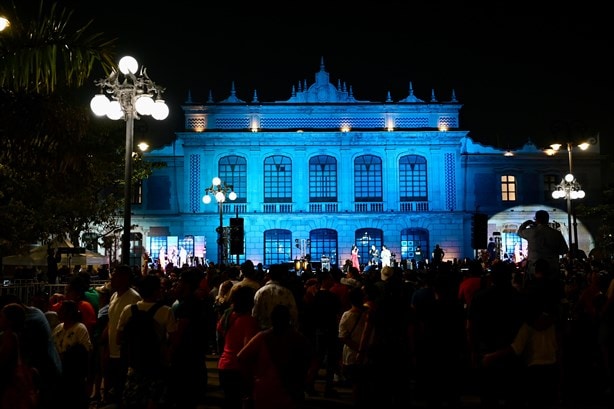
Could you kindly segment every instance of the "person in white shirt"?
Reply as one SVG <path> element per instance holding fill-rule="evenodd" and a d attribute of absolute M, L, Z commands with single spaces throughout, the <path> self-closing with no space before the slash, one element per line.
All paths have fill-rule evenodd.
<path fill-rule="evenodd" d="M 386 267 L 391 265 L 391 251 L 388 249 L 386 245 L 382 245 L 382 249 L 380 253 L 380 256 L 382 264 L 382 268 Z"/>
<path fill-rule="evenodd" d="M 110 403 L 120 403 L 127 372 L 127 367 L 124 362 L 120 359 L 120 346 L 117 341 L 117 330 L 121 314 L 125 307 L 141 300 L 139 293 L 131 286 L 132 282 L 132 271 L 130 267 L 126 265 L 121 265 L 116 267 L 111 275 L 111 286 L 113 293 L 110 299 L 108 313 L 109 322 L 107 327 L 109 354 L 108 372 L 105 376 L 105 381 L 107 396 Z"/>

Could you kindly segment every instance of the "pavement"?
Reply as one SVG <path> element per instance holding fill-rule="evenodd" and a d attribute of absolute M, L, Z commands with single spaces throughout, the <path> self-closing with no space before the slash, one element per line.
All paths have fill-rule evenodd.
<path fill-rule="evenodd" d="M 338 396 L 334 398 L 324 397 L 324 379 L 323 376 L 316 380 L 315 388 L 318 393 L 317 397 L 307 395 L 301 409 L 347 409 L 354 408 L 350 388 L 342 383 L 336 385 L 335 388 L 338 392 Z M 208 383 L 207 404 L 199 407 L 196 409 L 223 409 L 223 394 L 219 386 L 219 382 L 217 368 L 217 361 L 218 357 L 214 355 L 210 355 L 207 359 L 208 373 Z M 587 397 L 576 399 L 574 402 L 562 403 L 555 409 L 612 409 L 614 406 L 608 398 L 594 395 L 588 396 L 589 392 L 587 392 Z M 479 397 L 467 391 L 461 398 L 461 408 L 477 408 L 481 407 Z M 412 401 L 411 408 L 427 408 L 426 402 L 420 399 L 419 395 L 413 392 L 415 385 L 412 381 L 409 392 L 412 397 Z"/>
<path fill-rule="evenodd" d="M 315 396 L 307 395 L 300 409 L 349 409 L 354 408 L 350 388 L 342 383 L 337 384 L 335 388 L 339 394 L 333 398 L 324 396 L 324 376 L 316 380 L 315 389 L 319 393 Z M 218 356 L 210 354 L 207 358 L 208 376 L 207 403 L 199 406 L 195 409 L 223 409 L 223 394 L 219 384 L 217 365 Z M 563 403 L 552 409 L 612 409 L 614 405 L 608 395 L 599 396 L 589 391 L 584 391 L 585 394 L 577 398 L 573 402 Z M 461 397 L 461 408 L 481 408 L 479 397 L 469 391 Z M 411 408 L 427 408 L 426 402 L 420 399 L 419 393 L 415 393 L 413 381 L 408 392 L 412 398 Z M 96 408 L 99 409 L 117 409 L 114 404 Z"/>

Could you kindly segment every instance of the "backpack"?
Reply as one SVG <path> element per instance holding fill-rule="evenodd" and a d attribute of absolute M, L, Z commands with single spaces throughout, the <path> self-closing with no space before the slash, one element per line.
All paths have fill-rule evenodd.
<path fill-rule="evenodd" d="M 126 324 L 122 335 L 121 352 L 122 358 L 126 359 L 128 366 L 138 371 L 154 371 L 162 368 L 164 363 L 164 353 L 165 343 L 164 332 L 159 324 L 154 317 L 157 311 L 164 303 L 157 302 L 146 311 L 140 310 L 136 304 L 131 304 L 131 315 Z"/>

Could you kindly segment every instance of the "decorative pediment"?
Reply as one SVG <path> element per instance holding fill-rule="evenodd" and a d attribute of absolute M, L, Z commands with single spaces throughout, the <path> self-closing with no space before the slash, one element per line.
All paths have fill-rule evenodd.
<path fill-rule="evenodd" d="M 292 88 L 292 95 L 289 100 L 284 102 L 309 103 L 338 103 L 359 102 L 353 96 L 352 87 L 348 88 L 346 84 L 339 81 L 337 87 L 330 82 L 329 74 L 325 69 L 323 57 L 320 64 L 320 71 L 315 74 L 315 81 L 312 85 L 308 86 L 306 81 L 302 84 L 299 82 L 298 86 Z"/>

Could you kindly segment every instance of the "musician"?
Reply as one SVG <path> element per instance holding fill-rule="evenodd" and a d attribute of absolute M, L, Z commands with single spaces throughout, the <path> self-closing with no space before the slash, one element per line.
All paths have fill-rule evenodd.
<path fill-rule="evenodd" d="M 369 252 L 370 258 L 370 265 L 378 266 L 379 264 L 379 251 L 373 243 Z"/>

